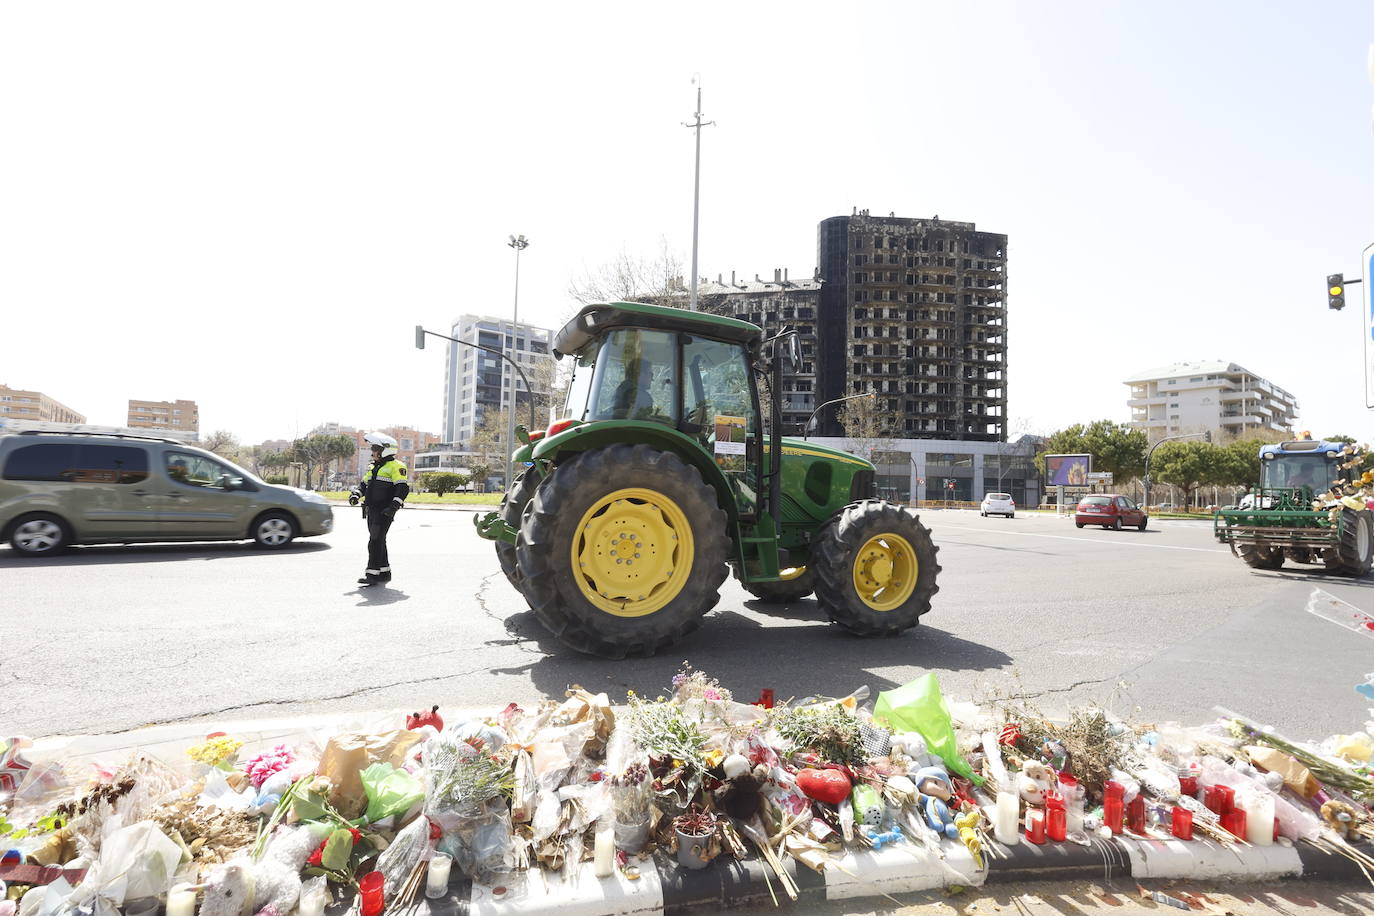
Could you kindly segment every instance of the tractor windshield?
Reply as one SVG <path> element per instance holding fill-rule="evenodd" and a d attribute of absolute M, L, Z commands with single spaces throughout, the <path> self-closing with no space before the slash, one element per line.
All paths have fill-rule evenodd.
<path fill-rule="evenodd" d="M 676 364 L 676 336 L 670 332 L 642 329 L 619 329 L 608 334 L 596 355 L 586 416 L 590 420 L 622 419 L 647 420 L 673 425 L 677 423 Z M 579 365 L 579 374 L 584 371 Z"/>
<path fill-rule="evenodd" d="M 1261 461 L 1261 487 L 1265 489 L 1292 489 L 1300 487 L 1308 487 L 1315 493 L 1323 492 L 1331 486 L 1336 477 L 1336 466 L 1323 455 L 1282 455 L 1274 459 Z"/>

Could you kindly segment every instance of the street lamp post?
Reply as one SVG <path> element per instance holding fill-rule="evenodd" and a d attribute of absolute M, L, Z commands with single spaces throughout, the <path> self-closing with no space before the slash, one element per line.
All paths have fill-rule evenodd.
<path fill-rule="evenodd" d="M 863 398 L 876 398 L 877 392 L 867 392 L 867 393 L 842 397 L 830 400 L 821 404 L 813 410 L 806 423 L 803 436 L 804 440 L 809 438 L 809 432 L 814 422 L 816 417 L 820 412 L 824 408 L 834 404 L 849 400 Z"/>
<path fill-rule="evenodd" d="M 514 478 L 515 415 L 517 395 L 515 374 L 511 374 L 511 394 L 507 427 L 507 450 L 508 462 L 504 485 L 509 488 Z M 508 245 L 516 251 L 513 321 L 510 351 L 514 351 L 516 338 L 518 334 L 518 298 L 520 254 L 530 244 L 523 235 L 510 235 Z M 526 381 L 532 412 L 533 410 L 533 393 Z"/>
<path fill-rule="evenodd" d="M 533 390 L 523 370 L 513 358 L 502 350 L 455 338 L 425 329 L 422 325 L 415 325 L 415 348 L 420 349 L 426 348 L 424 339 L 426 335 L 434 336 L 448 341 L 481 350 L 495 355 L 509 362 L 526 386 L 531 395 L 529 399 L 530 421 L 529 429 L 534 430 L 536 426 Z M 512 429 L 511 447 L 510 452 L 514 452 L 514 438 Z M 514 404 L 512 402 L 511 415 L 512 419 L 514 414 Z"/>
<path fill-rule="evenodd" d="M 698 289 L 697 273 L 698 269 L 698 240 L 701 131 L 702 126 L 711 126 L 715 122 L 703 122 L 701 107 L 701 88 L 699 76 L 694 76 L 693 82 L 697 84 L 697 103 L 693 122 L 684 122 L 684 126 L 695 128 L 695 157 L 694 180 L 692 253 L 689 302 L 689 309 L 695 311 L 697 307 Z"/>

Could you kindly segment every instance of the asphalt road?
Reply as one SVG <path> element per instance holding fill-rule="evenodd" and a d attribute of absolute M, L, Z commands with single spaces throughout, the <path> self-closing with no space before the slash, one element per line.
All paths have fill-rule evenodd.
<path fill-rule="evenodd" d="M 469 512 L 413 509 L 402 512 L 391 536 L 395 580 L 389 588 L 360 589 L 353 583 L 363 568 L 365 530 L 355 510 L 341 508 L 332 535 L 301 541 L 284 552 L 262 552 L 240 543 L 77 548 L 44 561 L 23 560 L 0 547 L 0 732 L 34 735 L 112 733 L 157 723 L 424 707 L 491 710 L 561 693 L 575 683 L 622 701 L 628 688 L 652 696 L 665 690 L 684 658 L 750 701 L 767 686 L 780 697 L 886 690 L 934 669 L 948 698 L 973 699 L 1024 693 L 1050 714 L 1093 700 L 1136 719 L 1201 724 L 1220 705 L 1273 725 L 1291 738 L 1319 738 L 1357 728 L 1370 714 L 1354 688 L 1374 667 L 1374 641 L 1307 611 L 1316 589 L 1362 610 L 1374 610 L 1374 577 L 1353 581 L 1300 570 L 1253 572 L 1211 540 L 1209 526 L 1195 522 L 1154 522 L 1146 532 L 1076 529 L 1068 520 L 1044 516 L 984 519 L 971 512 L 924 513 L 941 551 L 940 593 L 921 626 L 899 638 L 857 639 L 828 626 L 811 598 L 783 608 L 760 605 L 731 580 L 702 629 L 658 658 L 611 662 L 574 655 L 546 634 L 499 571 L 491 544 L 475 537 Z"/>

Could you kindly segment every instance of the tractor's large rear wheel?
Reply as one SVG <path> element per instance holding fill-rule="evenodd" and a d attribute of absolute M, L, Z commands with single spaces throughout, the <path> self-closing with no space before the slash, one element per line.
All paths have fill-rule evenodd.
<path fill-rule="evenodd" d="M 528 469 L 519 476 L 503 496 L 499 509 L 500 519 L 514 529 L 519 530 L 523 511 L 533 495 L 541 479 L 532 469 Z M 523 578 L 520 573 L 516 557 L 515 545 L 498 539 L 495 543 L 499 564 L 508 581 L 518 590 L 523 591 Z"/>
<path fill-rule="evenodd" d="M 940 568 L 936 560 L 937 549 L 928 531 L 913 514 L 882 500 L 872 499 L 849 505 L 826 524 L 812 547 L 812 567 L 816 572 L 816 596 L 832 622 L 853 633 L 865 636 L 894 635 L 914 626 L 930 608 L 932 596 L 939 590 L 936 581 Z"/>
<path fill-rule="evenodd" d="M 781 571 L 783 576 L 778 581 L 750 583 L 741 581 L 743 588 L 760 601 L 767 603 L 788 603 L 798 601 L 812 594 L 815 589 L 815 574 L 810 567 L 797 567 Z"/>
<path fill-rule="evenodd" d="M 1253 568 L 1259 569 L 1274 570 L 1282 567 L 1285 559 L 1283 549 L 1279 547 L 1242 543 L 1236 545 L 1236 553 L 1244 563 Z"/>
<path fill-rule="evenodd" d="M 1369 573 L 1372 565 L 1372 547 L 1374 547 L 1374 531 L 1371 531 L 1370 512 L 1342 508 L 1340 521 L 1341 525 L 1341 535 L 1338 547 L 1339 565 L 1337 571 L 1341 574 L 1354 577 L 1361 577 Z"/>
<path fill-rule="evenodd" d="M 516 550 L 525 595 L 540 622 L 556 637 L 578 651 L 607 658 L 654 654 L 696 628 L 719 599 L 719 587 L 727 573 L 728 518 L 711 487 L 676 455 L 644 445 L 618 445 L 581 454 L 563 463 L 537 488 L 520 529 Z"/>

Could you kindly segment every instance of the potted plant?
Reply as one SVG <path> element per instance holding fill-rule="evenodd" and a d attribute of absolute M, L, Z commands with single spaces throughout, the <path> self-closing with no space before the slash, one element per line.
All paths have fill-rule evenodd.
<path fill-rule="evenodd" d="M 693 805 L 684 813 L 675 817 L 672 822 L 678 843 L 677 856 L 680 865 L 689 869 L 700 869 L 710 862 L 711 856 L 709 848 L 711 838 L 716 829 L 717 819 L 714 813 L 700 809 Z"/>

